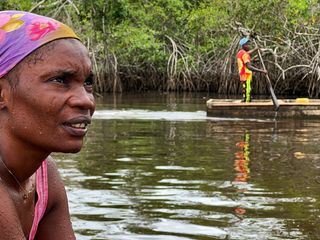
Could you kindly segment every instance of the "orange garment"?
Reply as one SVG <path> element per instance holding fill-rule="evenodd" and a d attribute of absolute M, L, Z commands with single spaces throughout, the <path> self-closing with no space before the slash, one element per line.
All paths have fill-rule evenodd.
<path fill-rule="evenodd" d="M 250 62 L 251 61 L 251 57 L 250 57 L 249 53 L 242 49 L 237 53 L 237 61 L 240 78 L 240 81 L 244 81 L 251 80 L 252 78 L 252 71 L 250 70 L 246 67 L 246 63 Z"/>

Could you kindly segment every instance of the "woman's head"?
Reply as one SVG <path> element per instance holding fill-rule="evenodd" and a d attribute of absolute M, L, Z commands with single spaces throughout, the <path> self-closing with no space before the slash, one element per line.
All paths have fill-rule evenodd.
<path fill-rule="evenodd" d="M 87 50 L 70 28 L 52 19 L 24 12 L 0 12 L 0 51 L 0 89 L 1 93 L 0 108 L 0 118 L 5 126 L 6 135 L 9 142 L 13 139 L 21 145 L 48 153 L 55 151 L 62 152 L 76 152 L 81 150 L 83 139 L 95 108 L 95 103 L 93 95 L 93 78 L 91 68 L 91 63 Z"/>

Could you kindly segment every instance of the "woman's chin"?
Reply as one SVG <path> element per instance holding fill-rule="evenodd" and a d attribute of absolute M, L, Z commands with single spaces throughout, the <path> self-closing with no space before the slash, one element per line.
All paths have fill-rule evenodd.
<path fill-rule="evenodd" d="M 78 153 L 81 149 L 82 147 L 78 148 L 76 148 L 64 151 L 63 153 Z"/>
<path fill-rule="evenodd" d="M 79 144 L 71 145 L 66 145 L 60 148 L 55 149 L 53 152 L 69 153 L 77 153 L 82 149 L 83 145 L 83 143 Z"/>

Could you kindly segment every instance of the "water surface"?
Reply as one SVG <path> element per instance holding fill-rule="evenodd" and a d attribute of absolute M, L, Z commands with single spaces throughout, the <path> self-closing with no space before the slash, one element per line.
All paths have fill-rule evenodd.
<path fill-rule="evenodd" d="M 90 131 L 86 137 L 84 149 L 77 155 L 55 155 L 63 178 L 66 184 L 73 224 L 78 239 L 143 240 L 150 240 L 269 239 L 320 239 L 319 195 L 320 177 L 320 149 L 318 145 L 320 134 L 320 120 L 285 121 L 206 118 L 204 95 L 147 94 L 108 96 L 98 99 L 98 105 Z"/>

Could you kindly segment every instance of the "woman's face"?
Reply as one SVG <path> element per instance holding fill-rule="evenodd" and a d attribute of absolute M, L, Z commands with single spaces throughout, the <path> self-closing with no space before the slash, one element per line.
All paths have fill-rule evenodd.
<path fill-rule="evenodd" d="M 21 64 L 18 75 L 18 79 L 16 84 L 11 91 L 7 107 L 8 115 L 9 137 L 14 139 L 18 144 L 26 145 L 33 149 L 48 152 L 78 152 L 81 148 L 83 144 L 83 139 L 87 131 L 87 126 L 90 122 L 95 109 L 95 102 L 93 94 L 93 77 L 91 69 L 91 62 L 89 58 L 87 49 L 78 40 L 72 39 L 61 39 L 50 43 L 43 49 L 39 49 L 33 54 L 26 58 Z"/>

